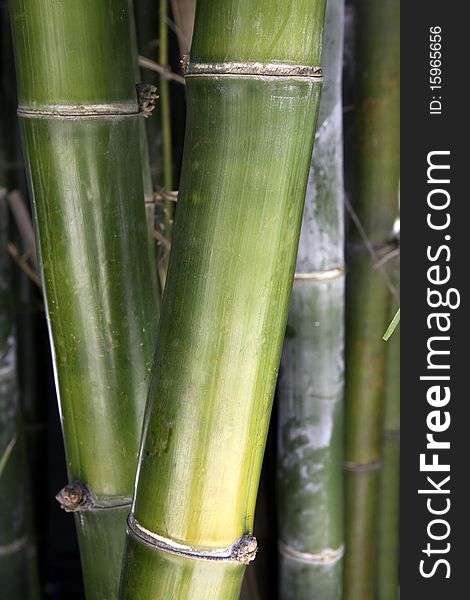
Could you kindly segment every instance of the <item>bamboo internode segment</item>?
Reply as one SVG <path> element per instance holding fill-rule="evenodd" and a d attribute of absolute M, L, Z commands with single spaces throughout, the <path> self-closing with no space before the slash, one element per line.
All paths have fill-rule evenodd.
<path fill-rule="evenodd" d="M 198 63 L 188 62 L 185 68 L 185 77 L 220 75 L 267 77 L 287 77 L 291 78 L 302 77 L 308 77 L 319 81 L 323 81 L 323 76 L 322 67 L 318 66 L 297 65 L 277 63 L 245 62 Z"/>
<path fill-rule="evenodd" d="M 295 276 L 278 383 L 278 425 L 277 488 L 279 536 L 279 599 L 284 600 L 310 600 L 315 597 L 324 600 L 340 600 L 343 556 L 343 478 L 342 471 L 343 449 L 344 319 L 344 218 L 342 114 L 341 90 L 343 23 L 344 0 L 327 0 L 322 63 L 325 73 L 313 154 L 311 162 Z"/>
<path fill-rule="evenodd" d="M 385 404 L 383 425 L 382 468 L 380 478 L 379 505 L 377 527 L 377 589 L 376 596 L 377 600 L 395 600 L 399 595 L 399 549 L 400 545 L 399 534 L 400 492 L 400 330 L 396 329 L 387 343 L 385 397 Z M 400 287 L 400 260 L 398 256 L 387 264 L 387 269 L 394 287 L 399 291 Z M 389 319 L 393 316 L 397 306 L 392 302 L 390 308 Z"/>
<path fill-rule="evenodd" d="M 345 548 L 343 544 L 338 549 L 325 549 L 322 553 L 314 554 L 305 552 L 301 552 L 287 545 L 280 541 L 278 541 L 279 552 L 287 558 L 303 563 L 315 565 L 324 565 L 336 562 L 343 557 Z"/>
<path fill-rule="evenodd" d="M 295 268 L 295 259 L 322 82 L 314 77 L 211 73 L 187 77 L 187 123 L 179 198 L 168 273 L 159 324 L 158 339 L 139 462 L 134 505 L 135 519 L 147 530 L 190 547 L 226 548 L 252 530 L 258 485 Z M 191 57 L 194 64 L 246 63 L 320 65 L 324 0 L 299 0 L 286 12 L 281 0 L 207 0 L 198 4 Z M 120 599 L 231 600 L 238 598 L 245 567 L 241 561 L 201 560 L 166 552 L 141 542 L 129 532 L 121 580 Z"/>
<path fill-rule="evenodd" d="M 380 468 L 371 468 L 382 459 L 383 447 L 382 431 L 383 427 L 386 351 L 388 345 L 381 339 L 389 321 L 389 304 L 396 291 L 383 265 L 397 252 L 391 240 L 399 206 L 400 132 L 400 44 L 400 0 L 357 0 L 357 64 L 361 65 L 356 74 L 354 152 L 354 206 L 350 211 L 352 223 L 350 234 L 351 241 L 348 267 L 347 304 L 348 308 L 346 358 L 347 363 L 345 459 L 355 470 L 345 469 L 346 493 L 346 547 L 344 581 L 344 600 L 371 600 L 377 597 L 377 535 Z"/>
<path fill-rule="evenodd" d="M 222 548 L 212 549 L 185 545 L 152 532 L 142 526 L 136 519 L 132 512 L 128 518 L 128 532 L 140 541 L 145 543 L 159 550 L 173 554 L 179 555 L 198 560 L 220 561 L 227 562 L 238 562 L 244 564 L 248 564 L 255 559 L 258 548 L 256 538 L 249 534 L 245 534 L 238 540 L 229 546 Z"/>
<path fill-rule="evenodd" d="M 24 143 L 41 266 L 44 297 L 53 354 L 55 379 L 66 451 L 69 481 L 81 480 L 93 491 L 95 509 L 75 512 L 87 600 L 116 598 L 128 505 L 98 507 L 103 499 L 127 499 L 132 495 L 138 449 L 155 341 L 157 314 L 152 255 L 145 215 L 141 134 L 143 112 L 139 112 L 135 70 L 137 55 L 132 34 L 133 21 L 128 0 L 75 0 L 69 3 L 52 0 L 13 0 L 9 2 L 18 80 L 19 117 Z M 140 109 L 148 111 L 153 92 L 149 89 Z"/>

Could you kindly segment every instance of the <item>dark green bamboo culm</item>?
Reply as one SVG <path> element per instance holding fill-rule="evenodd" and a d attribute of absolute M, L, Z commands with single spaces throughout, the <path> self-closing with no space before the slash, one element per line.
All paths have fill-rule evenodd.
<path fill-rule="evenodd" d="M 8 231 L 7 190 L 4 184 L 4 174 L 0 165 L 0 567 L 1 597 L 10 600 L 38 600 L 40 596 L 36 552 L 31 532 L 31 509 L 29 501 L 29 487 L 26 445 L 20 415 L 18 386 L 16 364 L 16 345 L 11 283 L 10 260 L 7 249 Z M 3 163 L 3 155 L 0 148 L 0 159 Z M 2 132 L 0 127 L 0 144 L 2 139 Z"/>
<path fill-rule="evenodd" d="M 386 343 L 381 339 L 388 325 L 390 296 L 393 288 L 382 262 L 393 247 L 392 230 L 398 211 L 399 176 L 399 0 L 357 0 L 358 43 L 354 159 L 354 190 L 352 220 L 348 248 L 346 363 L 346 439 L 345 443 L 346 547 L 344 574 L 344 600 L 369 600 L 374 597 L 375 587 L 377 516 L 382 435 Z"/>
<path fill-rule="evenodd" d="M 132 491 L 151 362 L 155 346 L 156 315 L 145 216 L 139 129 L 140 118 L 135 83 L 135 60 L 127 0 L 80 0 L 64 3 L 47 0 L 11 0 L 10 5 L 18 83 L 19 115 L 28 165 L 29 182 L 34 211 L 59 401 L 70 484 L 57 495 L 65 509 L 75 511 L 87 600 L 116 597 L 127 513 Z"/>
<path fill-rule="evenodd" d="M 41 295 L 36 283 L 19 267 L 13 271 L 13 284 L 15 291 L 14 309 L 16 317 L 17 364 L 22 414 L 30 467 L 32 502 L 35 518 L 34 531 L 39 540 L 44 532 L 45 521 L 42 517 L 42 512 L 48 502 L 43 493 L 44 479 L 46 475 L 46 438 L 47 404 L 41 396 L 40 390 L 41 366 L 38 360 L 38 344 L 42 341 L 41 336 L 44 320 Z M 37 258 L 27 202 L 27 187 L 22 155 L 18 124 L 16 117 L 17 99 L 15 72 L 8 6 L 5 4 L 0 6 L 1 10 L 1 91 L 4 103 L 3 108 L 4 136 L 2 140 L 5 147 L 5 180 L 8 191 L 8 203 L 11 209 L 11 242 L 14 242 L 23 261 L 37 273 Z"/>
<path fill-rule="evenodd" d="M 279 379 L 278 480 L 278 508 L 280 567 L 280 599 L 285 600 L 340 600 L 342 587 L 343 525 L 343 403 L 344 369 L 344 250 L 342 127 L 342 96 L 341 89 L 344 0 L 327 0 L 323 47 L 324 81 L 320 106 L 319 121 L 311 167 L 294 284 Z"/>
<path fill-rule="evenodd" d="M 130 33 L 131 39 L 132 56 L 134 61 L 134 73 L 136 84 L 141 87 L 148 100 L 152 99 L 148 107 L 148 111 L 145 119 L 140 119 L 139 125 L 140 131 L 140 152 L 143 180 L 143 186 L 147 226 L 149 258 L 151 281 L 153 288 L 153 294 L 156 299 L 157 305 L 155 310 L 159 316 L 161 300 L 161 287 L 158 275 L 157 262 L 157 250 L 154 237 L 155 227 L 155 202 L 150 161 L 150 147 L 148 137 L 150 130 L 147 124 L 152 113 L 155 107 L 155 100 L 158 99 L 157 87 L 151 83 L 140 83 L 141 77 L 138 61 L 138 49 L 139 43 L 136 25 L 136 18 L 133 0 L 128 0 Z"/>
<path fill-rule="evenodd" d="M 323 0 L 299 0 L 286 11 L 282 0 L 209 0 L 198 4 L 191 54 L 186 76 L 188 112 L 181 184 L 167 281 L 162 306 L 154 371 L 138 472 L 135 498 L 129 523 L 120 599 L 231 600 L 238 598 L 246 565 L 256 554 L 256 541 L 251 535 L 259 477 L 288 310 L 321 86 L 321 44 L 325 4 Z"/>
<path fill-rule="evenodd" d="M 161 73 L 159 83 L 159 102 L 160 120 L 162 131 L 162 165 L 163 169 L 161 182 L 165 191 L 173 191 L 173 167 L 170 99 L 170 86 L 166 75 Z M 161 205 L 162 210 L 159 215 L 158 227 L 165 243 L 159 242 L 159 264 L 160 284 L 164 287 L 167 274 L 169 254 L 169 248 L 171 244 L 174 212 L 174 202 L 164 199 Z M 169 39 L 168 18 L 169 0 L 159 0 L 159 19 L 158 58 L 159 65 L 165 69 L 169 69 Z"/>
<path fill-rule="evenodd" d="M 377 559 L 377 600 L 398 600 L 399 596 L 399 507 L 400 485 L 400 331 L 398 326 L 387 343 L 384 423 L 383 427 L 382 468 L 380 484 Z M 391 280 L 398 292 L 399 288 L 399 259 L 395 259 L 392 264 L 391 273 Z M 396 311 L 397 305 L 392 301 L 389 319 L 393 318 Z"/>

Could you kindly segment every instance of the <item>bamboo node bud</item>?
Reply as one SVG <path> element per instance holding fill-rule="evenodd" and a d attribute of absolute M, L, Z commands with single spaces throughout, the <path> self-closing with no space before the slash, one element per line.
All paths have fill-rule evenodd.
<path fill-rule="evenodd" d="M 94 506 L 94 499 L 92 494 L 88 487 L 80 480 L 76 480 L 62 488 L 55 497 L 62 509 L 68 512 L 75 512 L 88 510 Z"/>
<path fill-rule="evenodd" d="M 155 107 L 156 101 L 159 97 L 156 86 L 146 83 L 140 83 L 136 85 L 138 101 L 139 111 L 145 119 L 151 116 Z"/>
<path fill-rule="evenodd" d="M 183 75 L 186 74 L 187 69 L 189 64 L 189 54 L 187 53 L 183 55 L 180 61 L 181 69 Z"/>
<path fill-rule="evenodd" d="M 231 556 L 236 560 L 244 564 L 248 564 L 255 559 L 258 550 L 257 541 L 255 537 L 250 534 L 245 534 L 240 539 L 233 547 Z"/>

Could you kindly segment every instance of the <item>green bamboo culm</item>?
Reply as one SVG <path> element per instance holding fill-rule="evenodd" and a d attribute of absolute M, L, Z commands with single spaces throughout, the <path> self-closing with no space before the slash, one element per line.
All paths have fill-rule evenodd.
<path fill-rule="evenodd" d="M 139 55 L 158 64 L 158 44 L 156 27 L 159 11 L 158 3 L 153 0 L 141 0 L 134 2 L 130 1 L 134 8 L 137 34 L 138 51 Z M 147 132 L 148 148 L 150 159 L 150 173 L 153 188 L 162 187 L 162 134 L 160 100 L 158 100 L 152 117 L 143 121 Z M 159 88 L 159 75 L 154 71 L 143 67 L 139 68 L 140 81 Z"/>
<path fill-rule="evenodd" d="M 125 528 L 133 486 L 146 395 L 155 343 L 156 319 L 146 222 L 140 149 L 138 104 L 136 96 L 133 45 L 127 0 L 80 0 L 64 3 L 47 0 L 13 0 L 10 4 L 17 73 L 20 117 L 41 260 L 43 285 L 54 358 L 54 365 L 70 484 L 57 497 L 66 510 L 75 511 L 87 600 L 116 598 Z"/>
<path fill-rule="evenodd" d="M 173 190 L 173 161 L 171 119 L 171 110 L 170 85 L 165 73 L 161 73 L 159 79 L 159 101 L 158 106 L 161 129 L 162 147 L 161 165 L 162 169 L 160 184 L 166 192 Z M 164 288 L 167 275 L 169 256 L 169 250 L 171 246 L 172 230 L 174 215 L 174 202 L 167 200 L 163 200 L 157 212 L 158 220 L 158 233 L 162 236 L 158 245 L 158 262 L 160 282 L 161 287 Z M 168 18 L 169 0 L 159 0 L 158 29 L 158 63 L 164 69 L 169 71 L 169 39 Z"/>
<path fill-rule="evenodd" d="M 278 508 L 280 567 L 280 599 L 285 600 L 340 600 L 342 587 L 342 558 L 344 551 L 343 526 L 343 398 L 344 376 L 344 248 L 342 128 L 342 95 L 341 91 L 344 9 L 344 0 L 327 0 L 323 47 L 324 81 L 320 106 L 319 119 L 310 173 L 292 297 L 284 345 L 278 389 L 279 414 L 278 435 Z"/>
<path fill-rule="evenodd" d="M 31 513 L 26 446 L 19 408 L 19 394 L 16 363 L 16 342 L 14 330 L 14 317 L 12 309 L 11 266 L 7 248 L 8 234 L 8 216 L 4 173 L 0 172 L 0 179 L 0 576 L 2 596 L 11 600 L 39 600 L 39 583 L 36 554 L 31 528 Z M 0 127 L 0 141 L 4 138 Z M 3 155 L 0 149 L 0 159 L 3 163 Z"/>
<path fill-rule="evenodd" d="M 251 534 L 260 472 L 287 315 L 322 82 L 319 69 L 325 4 L 323 0 L 300 0 L 287 11 L 280 0 L 261 0 L 254 5 L 250 0 L 211 0 L 198 4 L 191 54 L 186 76 L 188 113 L 181 183 L 167 283 L 163 300 L 156 356 L 139 465 L 133 511 L 130 517 L 120 593 L 121 600 L 192 599 L 237 600 L 246 565 L 254 556 L 257 544 Z"/>
<path fill-rule="evenodd" d="M 386 349 L 386 371 L 385 398 L 382 451 L 382 468 L 380 481 L 377 554 L 377 600 L 398 600 L 399 596 L 399 507 L 400 485 L 400 331 L 398 327 L 388 341 Z M 389 269 L 391 280 L 398 292 L 399 288 L 399 259 L 395 259 Z M 396 305 L 391 303 L 390 319 L 395 314 Z"/>
<path fill-rule="evenodd" d="M 42 335 L 44 320 L 41 295 L 37 285 L 23 269 L 13 268 L 11 281 L 14 307 L 18 382 L 20 390 L 21 420 L 24 431 L 28 456 L 28 474 L 30 478 L 29 495 L 29 504 L 33 512 L 32 532 L 40 547 L 40 541 L 45 532 L 46 521 L 43 517 L 43 512 L 47 504 L 47 498 L 43 493 L 47 459 L 47 405 L 40 391 L 42 369 L 41 360 L 44 354 L 38 347 L 43 342 Z M 9 222 L 10 240 L 17 248 L 22 259 L 37 272 L 37 256 L 35 251 L 34 234 L 31 229 L 26 178 L 22 154 L 18 122 L 16 118 L 17 100 L 16 80 L 8 5 L 0 2 L 1 76 L 2 115 L 4 128 L 1 142 L 5 149 L 5 160 L 2 165 L 5 175 L 5 183 L 8 190 L 7 203 L 11 209 Z"/>
<path fill-rule="evenodd" d="M 161 288 L 158 276 L 157 261 L 157 252 L 154 235 L 155 227 L 155 204 L 150 161 L 150 149 L 148 137 L 151 130 L 147 124 L 151 113 L 144 119 L 140 119 L 139 125 L 140 131 L 140 151 L 143 181 L 143 186 L 147 227 L 150 271 L 154 297 L 157 303 L 155 310 L 158 318 L 160 310 L 161 298 Z M 134 60 L 134 73 L 136 85 L 140 85 L 141 78 L 138 60 L 138 39 L 136 21 L 136 16 L 134 10 L 133 0 L 128 0 L 132 56 Z M 157 88 L 152 84 L 144 84 L 148 94 L 152 94 L 157 98 Z M 152 105 L 152 112 L 155 107 Z"/>
<path fill-rule="evenodd" d="M 348 247 L 346 377 L 346 424 L 345 441 L 346 551 L 344 571 L 344 600 L 370 600 L 375 594 L 376 540 L 380 461 L 381 457 L 386 343 L 381 339 L 389 321 L 389 304 L 393 286 L 382 264 L 394 246 L 392 239 L 393 225 L 398 213 L 399 171 L 399 0 L 388 0 L 378 3 L 373 0 L 357 0 L 358 42 L 354 158 L 354 209 Z"/>

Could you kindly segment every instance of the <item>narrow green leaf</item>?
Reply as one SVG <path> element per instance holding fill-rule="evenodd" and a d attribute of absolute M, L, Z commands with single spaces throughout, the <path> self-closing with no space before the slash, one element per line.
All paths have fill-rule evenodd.
<path fill-rule="evenodd" d="M 4 451 L 3 454 L 0 459 L 0 478 L 2 475 L 3 471 L 5 468 L 16 442 L 17 437 L 16 434 L 15 434 L 10 441 Z"/>
<path fill-rule="evenodd" d="M 394 332 L 400 321 L 400 309 L 398 309 L 398 310 L 393 318 L 384 335 L 383 336 L 383 340 L 388 341 L 388 340 Z"/>

